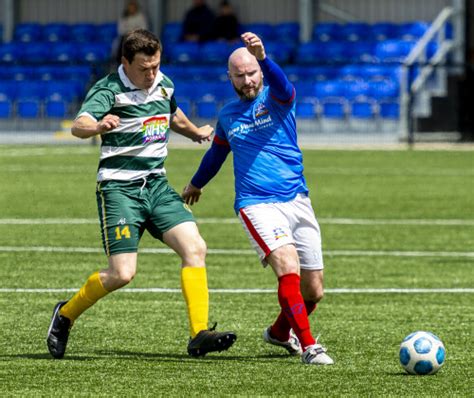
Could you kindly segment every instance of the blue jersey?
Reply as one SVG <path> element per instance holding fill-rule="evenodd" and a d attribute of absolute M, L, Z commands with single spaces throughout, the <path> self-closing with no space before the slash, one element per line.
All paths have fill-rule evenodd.
<path fill-rule="evenodd" d="M 260 203 L 285 202 L 294 199 L 298 193 L 309 193 L 303 173 L 302 154 L 297 144 L 294 95 L 288 102 L 282 102 L 270 95 L 267 85 L 253 101 L 234 101 L 226 105 L 220 112 L 216 129 L 216 136 L 215 140 L 217 144 L 229 145 L 233 153 L 234 163 L 235 188 L 236 194 L 234 207 L 236 212 L 243 207 Z"/>

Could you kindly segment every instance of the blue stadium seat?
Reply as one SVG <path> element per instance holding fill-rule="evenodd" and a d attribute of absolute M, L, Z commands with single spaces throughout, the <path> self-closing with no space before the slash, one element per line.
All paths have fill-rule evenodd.
<path fill-rule="evenodd" d="M 17 94 L 17 90 L 18 82 L 9 80 L 0 80 L 0 95 L 4 96 L 12 100 L 16 98 Z"/>
<path fill-rule="evenodd" d="M 14 41 L 29 43 L 32 42 L 37 42 L 42 40 L 42 26 L 38 23 L 20 23 L 15 26 L 13 35 Z"/>
<path fill-rule="evenodd" d="M 218 109 L 216 101 L 212 100 L 199 100 L 195 102 L 196 110 L 196 116 L 200 118 L 213 119 L 217 117 Z"/>
<path fill-rule="evenodd" d="M 12 100 L 6 96 L 0 93 L 0 119 L 7 119 L 11 117 L 12 116 L 13 106 Z"/>
<path fill-rule="evenodd" d="M 317 117 L 317 111 L 316 107 L 318 102 L 314 99 L 309 98 L 305 98 L 301 100 L 297 100 L 296 105 L 296 116 L 297 118 L 306 119 L 313 119 Z"/>
<path fill-rule="evenodd" d="M 321 41 L 313 42 L 315 41 L 302 44 L 298 47 L 296 55 L 296 62 L 302 64 L 326 64 L 347 62 L 350 57 L 349 53 L 350 49 L 354 44 L 349 42 L 339 41 L 329 41 L 325 42 Z"/>
<path fill-rule="evenodd" d="M 77 51 L 77 43 L 69 42 L 63 43 L 57 43 L 51 44 L 50 53 L 50 61 L 52 62 L 67 63 L 71 63 L 76 62 L 78 58 Z"/>
<path fill-rule="evenodd" d="M 288 77 L 290 81 L 295 82 L 300 81 L 319 81 L 330 80 L 336 78 L 338 74 L 337 68 L 333 66 L 315 65 L 304 65 L 292 64 L 284 67 L 284 70 Z"/>
<path fill-rule="evenodd" d="M 322 99 L 330 97 L 343 97 L 345 92 L 345 82 L 341 81 L 334 80 L 332 81 L 327 81 L 317 82 L 314 87 L 315 96 L 319 99 Z"/>
<path fill-rule="evenodd" d="M 213 64 L 221 64 L 227 61 L 228 57 L 237 46 L 228 44 L 225 42 L 215 41 L 211 41 L 202 44 L 199 55 L 199 62 L 206 64 L 206 63 Z"/>
<path fill-rule="evenodd" d="M 82 85 L 86 85 L 90 80 L 93 74 L 93 69 L 91 65 L 65 65 L 58 70 L 54 69 L 54 77 L 57 79 L 64 79 L 76 81 L 80 81 Z"/>
<path fill-rule="evenodd" d="M 399 25 L 399 35 L 401 39 L 406 40 L 417 40 L 423 36 L 425 32 L 429 29 L 430 25 L 429 23 L 422 21 L 415 21 L 413 22 L 403 23 Z"/>
<path fill-rule="evenodd" d="M 399 25 L 391 22 L 379 22 L 372 24 L 371 30 L 371 36 L 376 40 L 381 41 L 389 39 L 397 39 L 399 32 Z"/>
<path fill-rule="evenodd" d="M 343 40 L 356 41 L 367 40 L 370 36 L 371 27 L 368 23 L 356 22 L 348 23 L 342 25 L 339 34 L 339 38 Z"/>
<path fill-rule="evenodd" d="M 377 109 L 374 101 L 367 98 L 360 98 L 351 102 L 350 108 L 351 110 L 351 117 L 358 119 L 373 119 L 377 114 Z"/>
<path fill-rule="evenodd" d="M 284 42 L 267 41 L 265 44 L 266 55 L 275 62 L 281 65 L 289 63 L 292 58 L 292 47 L 288 44 Z"/>
<path fill-rule="evenodd" d="M 39 100 L 34 98 L 19 98 L 16 103 L 17 107 L 17 115 L 21 118 L 25 118 L 30 119 L 39 117 L 41 113 L 41 104 Z"/>
<path fill-rule="evenodd" d="M 361 65 L 362 76 L 365 80 L 370 81 L 384 80 L 391 79 L 397 81 L 400 79 L 401 73 L 401 66 L 397 65 L 387 64 L 380 64 L 376 65 Z"/>
<path fill-rule="evenodd" d="M 116 22 L 108 22 L 106 23 L 99 24 L 95 26 L 96 37 L 97 41 L 109 43 L 109 44 L 113 42 L 115 38 L 117 38 L 118 35 L 117 24 Z"/>
<path fill-rule="evenodd" d="M 94 24 L 88 23 L 79 23 L 71 25 L 70 30 L 70 36 L 71 40 L 75 42 L 88 43 L 96 39 L 96 32 L 95 34 L 96 27 Z"/>
<path fill-rule="evenodd" d="M 42 31 L 42 40 L 49 42 L 55 42 L 68 41 L 70 38 L 70 26 L 64 23 L 48 23 L 43 26 Z"/>
<path fill-rule="evenodd" d="M 5 64 L 9 64 L 14 63 L 19 61 L 20 49 L 17 43 L 11 42 L 10 43 L 6 43 L 0 44 L 0 62 L 4 63 Z"/>
<path fill-rule="evenodd" d="M 257 22 L 253 23 L 250 23 L 242 25 L 241 28 L 243 32 L 252 32 L 256 34 L 265 41 L 267 41 L 272 40 L 275 36 L 274 28 L 272 24 L 263 22 Z"/>
<path fill-rule="evenodd" d="M 346 118 L 348 105 L 347 106 L 347 101 L 343 98 L 328 98 L 321 102 L 321 117 L 328 119 L 339 119 L 341 120 Z"/>
<path fill-rule="evenodd" d="M 76 84 L 72 81 L 68 80 L 52 80 L 46 85 L 45 92 L 45 96 L 48 98 L 61 99 L 69 101 L 77 100 L 79 96 Z"/>
<path fill-rule="evenodd" d="M 351 45 L 347 46 L 344 54 L 348 62 L 361 63 L 370 63 L 376 61 L 375 54 L 374 56 L 376 46 L 376 42 L 370 41 L 361 40 Z"/>
<path fill-rule="evenodd" d="M 69 103 L 64 99 L 54 97 L 46 101 L 45 106 L 45 116 L 51 118 L 64 118 L 68 115 L 68 111 Z"/>
<path fill-rule="evenodd" d="M 17 98 L 27 99 L 34 98 L 40 99 L 45 98 L 46 92 L 49 82 L 38 80 L 30 80 L 28 81 L 18 81 L 16 88 Z"/>
<path fill-rule="evenodd" d="M 195 62 L 199 59 L 200 47 L 198 43 L 182 42 L 184 43 L 176 43 L 172 46 L 165 47 L 165 57 L 172 63 L 183 64 L 187 64 Z"/>
<path fill-rule="evenodd" d="M 192 116 L 192 103 L 189 99 L 182 97 L 177 97 L 176 99 L 179 107 L 187 116 Z"/>
<path fill-rule="evenodd" d="M 340 39 L 341 25 L 337 23 L 329 22 L 322 22 L 314 25 L 312 32 L 312 41 L 321 41 L 325 42 L 329 41 L 338 40 Z"/>
<path fill-rule="evenodd" d="M 348 64 L 338 68 L 338 78 L 342 80 L 348 81 L 359 80 L 363 80 L 364 76 L 363 69 L 364 69 L 364 65 L 360 64 Z"/>
<path fill-rule="evenodd" d="M 97 42 L 88 42 L 86 43 L 81 43 L 78 47 L 77 56 L 78 56 L 77 60 L 83 63 L 96 64 L 105 62 L 110 59 L 111 55 L 111 43 Z"/>
<path fill-rule="evenodd" d="M 302 80 L 295 82 L 294 85 L 296 93 L 296 97 L 299 99 L 308 98 L 313 98 L 316 96 L 315 83 L 311 81 L 305 81 Z"/>
<path fill-rule="evenodd" d="M 36 69 L 34 66 L 16 65 L 4 65 L 0 70 L 0 79 L 20 81 L 23 80 L 30 80 L 35 78 Z"/>
<path fill-rule="evenodd" d="M 368 95 L 373 98 L 379 101 L 388 99 L 393 100 L 399 97 L 400 93 L 400 87 L 398 83 L 392 80 L 382 80 L 378 81 L 368 82 L 369 87 L 368 91 Z"/>
<path fill-rule="evenodd" d="M 398 63 L 403 62 L 413 48 L 416 44 L 416 41 L 396 40 L 388 40 L 377 43 L 375 51 L 376 58 L 381 62 L 393 62 Z"/>
<path fill-rule="evenodd" d="M 370 87 L 368 83 L 363 81 L 350 81 L 344 83 L 343 91 L 343 95 L 346 99 L 353 100 L 363 97 L 367 97 L 370 93 Z"/>
<path fill-rule="evenodd" d="M 400 105 L 398 102 L 394 101 L 382 101 L 379 103 L 380 109 L 380 115 L 382 118 L 391 119 L 398 119 L 400 115 Z"/>
<path fill-rule="evenodd" d="M 45 63 L 50 61 L 49 52 L 51 47 L 51 43 L 41 42 L 36 42 L 34 43 L 27 43 L 20 45 L 20 53 L 19 58 L 20 62 L 23 62 L 29 64 L 40 64 Z"/>
<path fill-rule="evenodd" d="M 167 23 L 163 26 L 161 38 L 164 43 L 171 45 L 174 43 L 179 42 L 181 38 L 182 30 L 182 23 L 180 22 L 171 22 Z"/>
<path fill-rule="evenodd" d="M 274 25 L 274 36 L 273 40 L 280 42 L 287 43 L 295 47 L 299 40 L 300 30 L 300 26 L 298 22 L 283 22 Z"/>

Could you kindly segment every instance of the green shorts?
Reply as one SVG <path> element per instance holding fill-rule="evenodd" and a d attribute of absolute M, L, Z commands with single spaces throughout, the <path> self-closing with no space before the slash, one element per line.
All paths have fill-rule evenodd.
<path fill-rule="evenodd" d="M 169 186 L 167 178 L 163 176 L 148 176 L 147 178 L 134 181 L 104 181 L 97 184 L 96 194 L 104 249 L 107 256 L 120 253 L 137 252 L 140 238 L 147 229 L 154 238 L 162 240 L 163 234 L 178 224 L 189 221 L 195 222 L 192 212 L 175 190 Z"/>

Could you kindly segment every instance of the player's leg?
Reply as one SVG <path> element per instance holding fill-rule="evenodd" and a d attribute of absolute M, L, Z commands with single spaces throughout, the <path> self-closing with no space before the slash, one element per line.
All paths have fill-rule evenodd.
<path fill-rule="evenodd" d="M 109 267 L 103 270 L 93 273 L 75 295 L 68 301 L 61 301 L 55 306 L 47 336 L 47 345 L 52 356 L 56 358 L 62 358 L 65 352 L 70 330 L 75 320 L 85 311 L 110 292 L 127 284 L 135 276 L 137 257 L 137 249 L 142 231 L 139 226 L 141 222 L 137 206 L 130 197 L 134 195 L 134 187 L 127 186 L 126 188 L 113 182 L 104 185 L 103 189 L 98 184 L 97 199 L 104 249 L 108 257 Z M 135 193 L 139 193 L 139 183 L 135 189 Z"/>
<path fill-rule="evenodd" d="M 188 353 L 193 356 L 202 356 L 209 352 L 227 350 L 234 342 L 237 336 L 232 332 L 218 332 L 213 329 L 208 329 L 209 298 L 205 260 L 207 247 L 199 232 L 191 211 L 181 198 L 167 183 L 165 179 L 158 179 L 151 183 L 153 195 L 156 199 L 153 203 L 153 210 L 147 228 L 154 237 L 160 239 L 177 253 L 181 259 L 181 285 L 187 308 L 191 338 L 188 347 Z"/>
<path fill-rule="evenodd" d="M 284 213 L 279 209 L 277 204 L 259 204 L 240 209 L 239 213 L 239 217 L 251 243 L 257 252 L 263 265 L 271 264 L 278 276 L 284 277 L 280 280 L 279 284 L 286 285 L 286 280 L 293 278 L 282 275 L 291 274 L 299 278 L 299 265 L 293 239 L 288 221 Z M 263 332 L 263 338 L 265 342 L 285 348 L 292 355 L 296 355 L 301 354 L 302 350 L 297 337 L 291 333 L 291 326 L 284 311 L 280 309 L 280 313 L 276 321 Z M 280 293 L 282 294 L 288 290 L 284 288 Z"/>
<path fill-rule="evenodd" d="M 208 329 L 209 298 L 206 269 L 205 265 L 206 245 L 199 232 L 195 222 L 183 222 L 163 234 L 163 241 L 181 257 L 182 264 L 181 273 L 181 284 L 184 298 L 187 306 L 191 337 L 187 349 L 189 356 L 205 356 L 208 352 L 228 350 L 236 340 L 236 334 L 232 332 L 216 332 L 214 328 Z"/>

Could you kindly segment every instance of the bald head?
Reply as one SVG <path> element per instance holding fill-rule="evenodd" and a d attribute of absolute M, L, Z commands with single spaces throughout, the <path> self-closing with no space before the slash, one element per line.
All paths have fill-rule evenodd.
<path fill-rule="evenodd" d="M 256 58 L 248 51 L 246 47 L 242 47 L 235 50 L 229 57 L 228 62 L 229 76 L 235 90 L 241 99 L 253 100 L 260 92 L 263 86 L 263 74 Z"/>

